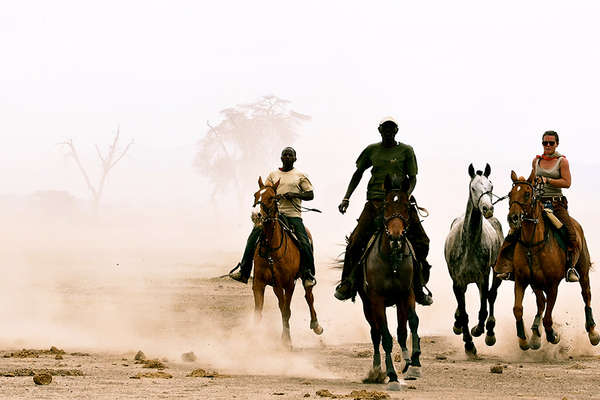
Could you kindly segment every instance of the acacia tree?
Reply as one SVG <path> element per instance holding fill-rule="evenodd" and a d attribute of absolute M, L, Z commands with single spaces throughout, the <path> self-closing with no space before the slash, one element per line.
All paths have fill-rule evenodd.
<path fill-rule="evenodd" d="M 104 155 L 96 144 L 95 148 L 101 164 L 101 174 L 97 185 L 92 184 L 88 174 L 81 161 L 72 140 L 71 139 L 59 144 L 66 146 L 68 150 L 67 156 L 73 158 L 81 173 L 85 181 L 92 198 L 94 212 L 97 212 L 102 197 L 109 173 L 113 168 L 126 154 L 133 143 L 132 139 L 123 150 L 119 150 L 118 145 L 120 135 L 120 131 L 118 128 L 112 143 L 108 148 Z"/>
<path fill-rule="evenodd" d="M 255 167 L 264 168 L 266 160 L 271 160 L 279 154 L 283 147 L 291 145 L 298 136 L 297 129 L 302 122 L 309 121 L 311 117 L 289 109 L 290 101 L 269 94 L 253 103 L 238 105 L 221 111 L 222 121 L 214 126 L 209 122 L 206 134 L 199 142 L 199 148 L 194 163 L 195 167 L 212 183 L 212 201 L 220 194 L 226 194 L 229 188 L 233 188 L 239 201 L 248 194 L 257 177 L 253 176 Z"/>

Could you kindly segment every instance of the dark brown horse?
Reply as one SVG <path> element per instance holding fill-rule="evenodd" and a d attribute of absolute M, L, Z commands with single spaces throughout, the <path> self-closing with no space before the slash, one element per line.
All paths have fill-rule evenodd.
<path fill-rule="evenodd" d="M 286 346 L 291 346 L 289 321 L 291 314 L 290 306 L 300 266 L 300 251 L 288 233 L 283 227 L 279 220 L 276 191 L 279 185 L 279 181 L 273 185 L 264 185 L 261 177 L 258 179 L 259 191 L 255 193 L 255 200 L 254 205 L 260 205 L 260 219 L 263 228 L 254 257 L 254 270 L 253 289 L 255 304 L 255 316 L 257 321 L 261 319 L 264 300 L 264 291 L 266 286 L 270 285 L 278 299 L 279 308 L 281 312 L 283 328 L 282 335 L 282 340 Z M 314 299 L 311 287 L 305 288 L 305 298 L 309 308 L 311 317 L 310 328 L 319 335 L 324 331 L 318 322 L 313 303 Z"/>
<path fill-rule="evenodd" d="M 385 307 L 396 306 L 398 324 L 397 333 L 405 364 L 406 379 L 416 379 L 420 374 L 420 339 L 417 332 L 419 320 L 415 310 L 415 298 L 412 286 L 413 264 L 414 251 L 406 236 L 406 230 L 408 225 L 410 204 L 406 190 L 407 181 L 401 182 L 397 179 L 387 176 L 384 184 L 386 192 L 383 208 L 383 228 L 368 251 L 364 263 L 364 280 L 358 292 L 362 300 L 364 313 L 371 328 L 371 337 L 374 349 L 373 365 L 366 382 L 381 382 L 385 376 L 381 371 L 380 343 L 382 343 L 385 354 L 386 375 L 389 379 L 389 390 L 398 389 L 398 378 L 393 365 L 392 353 L 393 339 L 388 328 Z M 412 354 L 409 358 L 407 346 L 407 322 L 409 323 L 412 336 Z"/>
<path fill-rule="evenodd" d="M 513 170 L 510 177 L 514 183 L 509 195 L 509 210 L 508 219 L 512 229 L 520 229 L 520 236 L 514 251 L 515 300 L 513 309 L 520 349 L 539 349 L 541 344 L 539 326 L 545 308 L 543 322 L 548 342 L 556 345 L 560 340 L 560 336 L 553 328 L 552 313 L 557 297 L 558 287 L 565 274 L 566 256 L 543 213 L 541 179 L 535 177 L 534 170 L 527 180 L 522 177 L 518 178 Z M 586 327 L 591 345 L 597 345 L 600 341 L 600 336 L 595 330 L 595 324 L 590 306 L 591 296 L 589 273 L 591 264 L 587 246 L 581 225 L 573 219 L 581 251 L 575 265 L 580 277 L 581 292 L 585 306 Z M 524 291 L 530 284 L 536 296 L 537 312 L 532 327 L 532 337 L 528 343 L 524 329 L 522 304 Z"/>

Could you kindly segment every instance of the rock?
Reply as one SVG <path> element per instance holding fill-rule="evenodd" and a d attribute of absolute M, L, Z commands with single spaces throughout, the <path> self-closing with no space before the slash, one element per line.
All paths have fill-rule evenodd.
<path fill-rule="evenodd" d="M 64 357 L 60 354 L 56 354 L 55 359 L 58 360 L 62 360 L 63 358 Z"/>
<path fill-rule="evenodd" d="M 134 360 L 138 361 L 142 361 L 146 359 L 146 357 L 144 353 L 141 350 L 137 352 L 134 358 Z"/>
<path fill-rule="evenodd" d="M 75 356 L 90 356 L 90 354 L 89 353 L 79 352 L 72 352 L 74 353 L 70 353 L 70 355 Z"/>
<path fill-rule="evenodd" d="M 193 353 L 195 352 L 186 352 L 188 353 L 183 353 L 181 356 L 182 361 L 187 362 L 194 362 L 197 360 L 197 356 Z"/>
<path fill-rule="evenodd" d="M 437 354 L 435 357 L 436 360 L 445 360 L 448 358 L 445 355 L 441 354 Z"/>
<path fill-rule="evenodd" d="M 155 371 L 157 372 L 153 372 L 139 373 L 132 377 L 130 377 L 131 379 L 150 378 L 154 378 L 171 379 L 173 376 L 170 374 L 166 373 L 162 371 Z"/>
<path fill-rule="evenodd" d="M 324 389 L 316 391 L 316 395 L 322 397 L 334 397 L 334 396 L 330 391 L 326 389 Z"/>
<path fill-rule="evenodd" d="M 50 354 L 65 354 L 65 351 L 61 349 L 59 349 L 55 346 L 52 346 L 49 351 Z"/>
<path fill-rule="evenodd" d="M 490 368 L 490 372 L 493 373 L 499 374 L 503 373 L 503 371 L 504 369 L 502 365 L 495 365 L 491 367 Z"/>
<path fill-rule="evenodd" d="M 51 383 L 52 381 L 52 375 L 51 375 L 47 373 L 41 373 L 33 376 L 33 380 L 36 385 L 47 385 Z"/>
<path fill-rule="evenodd" d="M 191 372 L 191 373 L 186 376 L 188 377 L 199 377 L 214 378 L 220 376 L 216 371 L 210 371 L 206 370 L 199 368 L 201 369 L 196 369 Z"/>
<path fill-rule="evenodd" d="M 157 360 L 143 360 L 143 368 L 148 368 L 165 369 L 166 367 L 161 361 Z"/>
<path fill-rule="evenodd" d="M 309 393 L 305 393 L 303 397 L 305 398 L 310 397 L 310 394 Z"/>
<path fill-rule="evenodd" d="M 359 390 L 355 390 L 350 392 L 350 394 L 343 397 L 348 397 L 357 400 L 379 400 L 390 399 L 390 395 L 384 392 L 375 391 Z"/>

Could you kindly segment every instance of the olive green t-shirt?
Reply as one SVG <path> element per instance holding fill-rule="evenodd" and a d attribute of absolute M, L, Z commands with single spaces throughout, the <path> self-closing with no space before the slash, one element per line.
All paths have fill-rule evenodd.
<path fill-rule="evenodd" d="M 368 184 L 367 195 L 367 200 L 383 200 L 385 195 L 384 184 L 385 176 L 397 174 L 403 177 L 410 176 L 416 176 L 418 171 L 417 162 L 412 147 L 402 143 L 398 143 L 393 147 L 385 147 L 380 143 L 376 143 L 370 145 L 361 153 L 356 162 L 357 168 L 362 171 L 372 167 L 371 172 L 372 176 Z"/>

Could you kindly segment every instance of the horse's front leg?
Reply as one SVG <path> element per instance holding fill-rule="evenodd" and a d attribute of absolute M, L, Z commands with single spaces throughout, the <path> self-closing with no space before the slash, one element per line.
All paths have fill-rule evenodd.
<path fill-rule="evenodd" d="M 596 332 L 595 327 L 596 325 L 594 321 L 593 316 L 591 305 L 591 293 L 589 277 L 589 267 L 587 271 L 582 271 L 580 275 L 580 281 L 581 291 L 582 297 L 586 308 L 584 308 L 586 321 L 585 326 L 591 344 L 595 346 L 600 342 L 600 335 Z"/>
<path fill-rule="evenodd" d="M 370 326 L 370 334 L 373 346 L 373 358 L 372 367 L 368 374 L 367 378 L 362 381 L 365 383 L 376 383 L 380 384 L 385 382 L 386 375 L 381 368 L 381 357 L 380 353 L 381 331 L 375 316 L 376 311 L 365 295 L 363 298 L 363 310 L 366 318 Z"/>
<path fill-rule="evenodd" d="M 382 340 L 382 344 L 385 354 L 386 373 L 389 379 L 389 390 L 395 390 L 398 382 L 398 377 L 393 364 L 392 350 L 393 344 L 393 338 L 389 331 L 387 324 L 387 319 L 383 299 L 380 301 L 373 305 L 374 315 L 381 333 Z"/>
<path fill-rule="evenodd" d="M 455 314 L 455 327 L 458 326 L 460 327 L 460 331 L 462 331 L 465 350 L 465 352 L 469 357 L 473 357 L 476 355 L 477 351 L 472 339 L 468 326 L 468 315 L 466 311 L 465 296 L 466 287 L 460 286 L 455 283 L 453 285 L 453 290 L 458 304 L 456 313 Z"/>
<path fill-rule="evenodd" d="M 255 306 L 254 311 L 255 322 L 259 322 L 262 317 L 262 313 L 264 302 L 264 297 L 265 285 L 263 281 L 257 278 L 255 272 L 255 277 L 253 280 L 253 290 Z"/>
<path fill-rule="evenodd" d="M 291 301 L 293 294 L 295 285 L 295 281 L 292 281 L 290 286 L 284 289 L 284 310 L 282 313 L 283 330 L 282 335 L 282 339 L 285 345 L 291 348 L 291 344 L 290 327 L 289 322 L 291 315 Z"/>
<path fill-rule="evenodd" d="M 558 344 L 560 341 L 560 335 L 553 330 L 552 312 L 556 301 L 558 288 L 558 282 L 547 290 L 547 305 L 545 314 L 543 318 L 543 323 L 546 333 L 546 337 L 548 342 L 554 344 Z"/>
<path fill-rule="evenodd" d="M 410 354 L 407 348 L 407 338 L 408 330 L 407 332 L 408 314 L 408 301 L 402 301 L 396 304 L 397 314 L 397 322 L 398 320 L 397 333 L 398 341 L 401 348 L 402 353 L 402 357 L 405 363 L 404 367 L 402 369 L 402 373 L 406 373 L 411 364 Z"/>
<path fill-rule="evenodd" d="M 541 335 L 539 331 L 539 327 L 542 316 L 545 308 L 546 300 L 543 291 L 540 289 L 534 289 L 535 297 L 536 295 L 537 312 L 533 323 L 531 328 L 532 332 L 532 335 L 529 342 L 531 349 L 536 350 L 541 347 Z"/>
<path fill-rule="evenodd" d="M 487 306 L 487 301 L 489 293 L 489 279 L 487 276 L 483 281 L 477 285 L 479 290 L 480 300 L 480 309 L 478 315 L 478 324 L 473 327 L 471 331 L 472 336 L 477 337 L 481 336 L 484 331 L 485 322 L 488 315 Z"/>
<path fill-rule="evenodd" d="M 494 314 L 494 307 L 497 296 L 498 289 L 503 280 L 498 278 L 492 273 L 493 276 L 492 281 L 492 285 L 488 293 L 489 311 L 489 315 L 486 324 L 486 333 L 485 342 L 487 346 L 492 346 L 496 343 L 496 339 L 494 331 L 495 326 L 496 322 Z"/>
<path fill-rule="evenodd" d="M 309 308 L 310 316 L 311 316 L 310 327 L 317 335 L 321 335 L 323 333 L 323 329 L 319 324 L 314 306 L 314 296 L 312 292 L 313 287 L 305 288 L 305 299 Z"/>
<path fill-rule="evenodd" d="M 525 290 L 527 285 L 515 280 L 514 292 L 515 296 L 513 311 L 514 316 L 516 321 L 516 325 L 517 335 L 519 339 L 519 345 L 522 350 L 529 350 L 529 345 L 527 341 L 527 337 L 524 330 L 523 315 L 523 308 L 522 304 Z"/>
<path fill-rule="evenodd" d="M 408 322 L 410 327 L 412 338 L 412 344 L 411 365 L 407 373 L 407 379 L 415 379 L 421 376 L 421 371 L 420 356 L 421 352 L 420 345 L 420 338 L 418 334 L 419 319 L 416 313 L 414 301 L 414 296 L 410 301 L 408 312 Z"/>
<path fill-rule="evenodd" d="M 289 317 L 288 313 L 286 309 L 286 295 L 284 289 L 277 286 L 273 286 L 273 291 L 277 298 L 282 320 L 282 330 L 281 339 L 284 346 L 289 347 L 291 346 L 291 339 L 289 329 Z"/>

